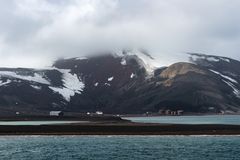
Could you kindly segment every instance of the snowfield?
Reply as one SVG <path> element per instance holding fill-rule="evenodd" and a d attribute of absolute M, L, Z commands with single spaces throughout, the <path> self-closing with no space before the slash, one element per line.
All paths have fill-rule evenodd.
<path fill-rule="evenodd" d="M 14 72 L 8 71 L 0 71 L 0 78 L 3 77 L 7 77 L 11 78 L 24 80 L 34 82 L 43 84 L 47 84 L 50 85 L 50 82 L 41 75 L 37 73 L 34 73 L 34 76 L 25 75 L 21 75 Z"/>
<path fill-rule="evenodd" d="M 44 73 L 40 74 L 41 73 L 34 73 L 33 76 L 29 75 L 24 75 L 16 72 L 10 71 L 0 71 L 0 78 L 9 78 L 8 80 L 4 82 L 1 79 L 0 82 L 0 86 L 3 86 L 8 84 L 12 82 L 12 80 L 17 82 L 21 80 L 28 81 L 34 84 L 29 85 L 34 89 L 39 90 L 43 89 L 42 88 L 41 86 L 35 84 L 37 83 L 47 85 L 50 89 L 59 94 L 62 95 L 65 100 L 70 101 L 71 97 L 72 95 L 73 97 L 76 93 L 80 95 L 84 88 L 84 84 L 79 78 L 76 74 L 74 74 L 70 73 L 70 70 L 60 69 L 52 68 L 48 70 L 57 70 L 62 73 L 62 78 L 63 86 L 59 87 L 53 86 L 52 85 L 48 79 L 44 77 Z"/>
<path fill-rule="evenodd" d="M 62 73 L 62 77 L 63 87 L 57 87 L 49 86 L 50 89 L 57 93 L 58 93 L 63 96 L 63 97 L 66 101 L 70 101 L 72 96 L 74 96 L 77 92 L 77 94 L 81 94 L 85 86 L 83 82 L 81 81 L 80 80 L 76 74 L 74 74 L 70 73 L 70 70 L 64 69 L 55 69 Z"/>
<path fill-rule="evenodd" d="M 139 65 L 141 65 L 147 72 L 149 76 L 153 75 L 154 74 L 154 70 L 162 66 L 158 61 L 149 55 L 146 55 L 148 54 L 142 52 L 137 49 L 132 49 L 134 50 L 130 50 L 126 52 L 126 55 L 123 54 L 122 51 L 115 51 L 116 56 L 121 57 L 122 57 L 121 63 L 122 65 L 126 65 L 127 63 L 126 58 L 129 56 L 136 56 L 136 60 L 138 61 Z"/>

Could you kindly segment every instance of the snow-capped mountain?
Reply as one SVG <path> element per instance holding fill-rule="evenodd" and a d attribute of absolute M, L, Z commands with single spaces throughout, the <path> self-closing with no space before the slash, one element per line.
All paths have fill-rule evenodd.
<path fill-rule="evenodd" d="M 198 65 L 208 69 L 215 74 L 218 75 L 219 78 L 231 88 L 232 88 L 234 95 L 240 98 L 240 93 L 239 89 L 240 85 L 239 86 L 240 80 L 240 72 L 239 68 L 240 62 L 236 60 L 231 59 L 226 57 L 215 56 L 200 54 L 193 53 L 189 53 L 190 57 L 190 61 Z"/>
<path fill-rule="evenodd" d="M 125 50 L 112 53 L 107 53 L 103 55 L 81 58 L 74 58 L 57 60 L 51 68 L 41 70 L 37 69 L 15 68 L 0 68 L 0 115 L 13 115 L 17 112 L 24 114 L 44 114 L 51 110 L 61 110 L 75 112 L 93 112 L 100 110 L 106 113 L 115 113 L 119 114 L 126 113 L 134 113 L 157 112 L 162 109 L 179 110 L 184 110 L 184 112 L 205 113 L 218 113 L 226 112 L 231 113 L 240 111 L 240 70 L 240 62 L 229 58 L 223 57 L 192 53 L 189 54 L 190 63 L 179 62 L 167 67 L 162 67 L 150 54 L 143 50 Z"/>

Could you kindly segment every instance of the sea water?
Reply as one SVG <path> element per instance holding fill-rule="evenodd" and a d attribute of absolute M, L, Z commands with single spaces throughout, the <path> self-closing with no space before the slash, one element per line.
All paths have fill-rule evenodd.
<path fill-rule="evenodd" d="M 7 160 L 96 160 L 170 160 L 240 160 L 240 136 L 2 136 L 0 139 L 0 159 Z"/>
<path fill-rule="evenodd" d="M 167 116 L 149 117 L 128 117 L 124 118 L 134 122 L 153 123 L 157 123 L 176 124 L 219 124 L 236 125 L 240 125 L 240 115 L 206 115 L 204 116 Z"/>

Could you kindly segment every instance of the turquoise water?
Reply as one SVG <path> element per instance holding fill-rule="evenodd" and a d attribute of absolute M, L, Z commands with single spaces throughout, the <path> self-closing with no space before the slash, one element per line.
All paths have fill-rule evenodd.
<path fill-rule="evenodd" d="M 124 118 L 135 122 L 152 123 L 158 123 L 183 124 L 225 124 L 240 125 L 240 115 L 208 115 L 206 116 L 168 116 L 150 117 L 132 117 Z"/>
<path fill-rule="evenodd" d="M 0 121 L 0 125 L 45 125 L 60 124 L 64 124 L 79 123 L 83 123 L 88 121 Z"/>
<path fill-rule="evenodd" d="M 13 136 L 2 136 L 0 139 L 0 159 L 5 160 L 96 160 L 162 160 L 240 160 L 240 136 Z"/>

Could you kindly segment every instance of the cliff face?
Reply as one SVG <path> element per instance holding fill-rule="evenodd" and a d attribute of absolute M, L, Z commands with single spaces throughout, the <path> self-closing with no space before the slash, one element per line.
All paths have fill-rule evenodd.
<path fill-rule="evenodd" d="M 118 114 L 127 113 L 133 113 L 156 112 L 161 109 L 182 110 L 186 112 L 205 113 L 232 112 L 240 112 L 240 70 L 240 62 L 235 60 L 224 57 L 212 56 L 190 53 L 190 63 L 180 62 L 172 65 L 168 67 L 160 68 L 155 63 L 154 58 L 144 52 L 133 53 L 128 51 L 124 51 L 117 54 L 106 54 L 94 57 L 64 59 L 56 61 L 51 68 L 40 70 L 32 69 L 0 68 L 0 106 L 1 114 L 15 114 L 15 112 L 20 112 L 28 114 L 37 114 L 52 110 L 61 110 L 75 112 L 93 112 L 100 110 L 106 113 L 114 113 Z"/>

